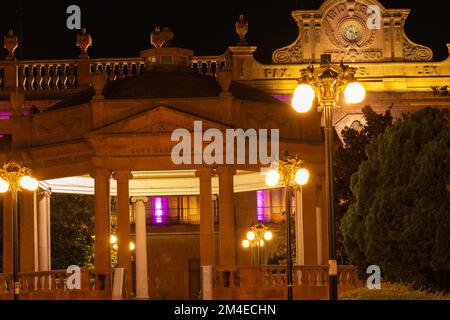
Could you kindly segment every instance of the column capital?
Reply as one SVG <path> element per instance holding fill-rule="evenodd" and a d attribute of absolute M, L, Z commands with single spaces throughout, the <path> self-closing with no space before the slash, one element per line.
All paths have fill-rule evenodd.
<path fill-rule="evenodd" d="M 147 203 L 148 201 L 148 197 L 142 196 L 140 197 L 133 197 L 131 198 L 131 202 L 134 203 L 140 202 Z"/>
<path fill-rule="evenodd" d="M 217 174 L 220 175 L 235 175 L 236 173 L 236 168 L 234 166 L 224 165 L 222 166 L 218 166 L 216 169 Z"/>
<path fill-rule="evenodd" d="M 46 190 L 46 189 L 39 188 L 37 192 L 37 195 L 39 199 L 50 198 L 51 194 L 52 193 L 50 189 Z"/>
<path fill-rule="evenodd" d="M 115 170 L 112 175 L 112 178 L 118 181 L 130 180 L 133 179 L 133 175 L 131 171 L 132 170 Z"/>
<path fill-rule="evenodd" d="M 101 177 L 105 177 L 103 178 L 110 179 L 111 177 L 111 170 L 110 170 L 106 168 L 93 168 L 89 173 L 92 178 Z"/>
<path fill-rule="evenodd" d="M 201 168 L 197 169 L 195 175 L 201 179 L 210 179 L 215 175 L 215 171 L 214 168 L 208 167 L 204 167 L 206 168 Z"/>

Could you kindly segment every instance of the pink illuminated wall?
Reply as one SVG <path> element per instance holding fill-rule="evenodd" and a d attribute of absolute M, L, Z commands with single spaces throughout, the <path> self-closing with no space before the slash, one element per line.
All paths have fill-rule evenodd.
<path fill-rule="evenodd" d="M 152 220 L 153 224 L 165 224 L 167 221 L 169 211 L 168 202 L 168 198 L 166 197 L 152 197 Z"/>
<path fill-rule="evenodd" d="M 257 202 L 257 218 L 258 222 L 264 222 L 265 218 L 265 213 L 264 190 L 259 190 L 256 192 Z"/>

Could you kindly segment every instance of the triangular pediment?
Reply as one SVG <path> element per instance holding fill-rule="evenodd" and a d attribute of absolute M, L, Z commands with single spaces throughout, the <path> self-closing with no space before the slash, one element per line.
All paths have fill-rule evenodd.
<path fill-rule="evenodd" d="M 120 134 L 152 134 L 156 135 L 161 134 L 170 134 L 177 129 L 184 128 L 192 132 L 194 131 L 194 121 L 202 121 L 202 129 L 206 130 L 210 128 L 225 129 L 230 126 L 228 126 L 222 123 L 203 118 L 165 105 L 160 105 L 126 118 L 125 118 L 89 133 L 89 136 Z"/>

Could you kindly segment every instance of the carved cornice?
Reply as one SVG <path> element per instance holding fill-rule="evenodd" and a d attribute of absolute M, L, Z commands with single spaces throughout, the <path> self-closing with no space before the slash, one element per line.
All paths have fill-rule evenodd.
<path fill-rule="evenodd" d="M 404 34 L 403 53 L 404 59 L 410 61 L 431 61 L 433 57 L 433 53 L 431 49 L 425 46 L 417 44 L 413 42 L 405 35 Z"/>

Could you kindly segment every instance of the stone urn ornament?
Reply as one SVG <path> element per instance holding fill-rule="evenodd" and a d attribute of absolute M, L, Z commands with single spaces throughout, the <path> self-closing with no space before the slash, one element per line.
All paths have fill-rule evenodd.
<path fill-rule="evenodd" d="M 8 53 L 8 54 L 5 59 L 8 60 L 15 60 L 14 53 L 18 46 L 18 37 L 15 35 L 14 34 L 13 30 L 9 30 L 7 34 L 4 37 L 4 48 L 7 49 Z"/>
<path fill-rule="evenodd" d="M 244 16 L 245 15 L 241 14 L 238 21 L 236 21 L 235 26 L 236 33 L 237 33 L 239 37 L 239 42 L 236 44 L 239 46 L 246 46 L 247 44 L 245 38 L 248 31 L 248 23 L 249 22 L 245 21 Z"/>
<path fill-rule="evenodd" d="M 103 90 L 107 83 L 107 77 L 105 72 L 101 72 L 97 71 L 97 72 L 92 73 L 92 78 L 91 83 L 96 95 L 94 96 L 97 98 L 102 98 L 103 96 L 102 94 Z"/>
<path fill-rule="evenodd" d="M 81 33 L 77 34 L 76 44 L 81 50 L 81 54 L 78 56 L 81 58 L 89 58 L 89 56 L 87 52 L 88 48 L 92 46 L 92 39 L 91 35 L 87 32 L 86 28 L 81 28 Z"/>
<path fill-rule="evenodd" d="M 230 87 L 233 80 L 233 74 L 232 70 L 224 69 L 226 70 L 221 70 L 217 71 L 216 76 L 216 78 L 221 87 L 223 91 L 222 93 L 226 95 L 230 93 Z"/>
<path fill-rule="evenodd" d="M 150 40 L 151 44 L 156 48 L 167 47 L 171 46 L 171 42 L 174 38 L 174 34 L 169 27 L 164 27 L 161 31 L 161 29 L 158 25 L 155 29 L 155 31 L 151 33 Z"/>

